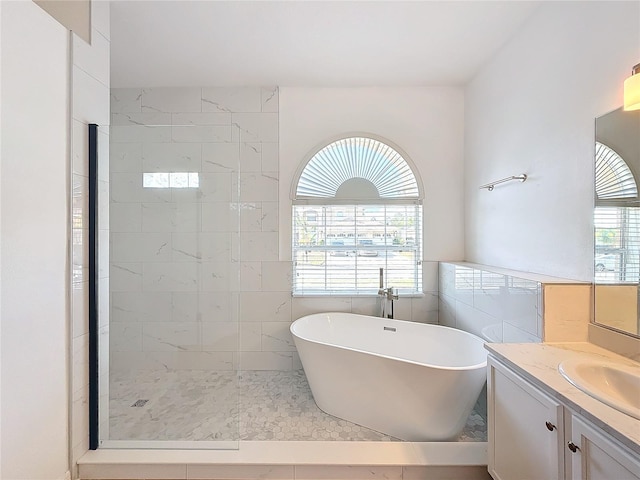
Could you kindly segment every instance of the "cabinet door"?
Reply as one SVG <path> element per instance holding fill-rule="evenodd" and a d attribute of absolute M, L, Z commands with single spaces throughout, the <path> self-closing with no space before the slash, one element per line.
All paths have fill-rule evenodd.
<path fill-rule="evenodd" d="M 574 416 L 571 421 L 571 439 L 567 444 L 567 454 L 570 458 L 572 475 L 572 480 L 640 480 L 640 460 L 624 447 L 616 442 L 601 431 L 592 426 L 581 419 Z"/>
<path fill-rule="evenodd" d="M 544 480 L 562 479 L 564 475 L 563 436 L 563 422 L 563 408 L 560 404 L 538 390 L 526 381 L 490 357 L 488 376 L 488 408 L 489 472 L 495 480 Z"/>

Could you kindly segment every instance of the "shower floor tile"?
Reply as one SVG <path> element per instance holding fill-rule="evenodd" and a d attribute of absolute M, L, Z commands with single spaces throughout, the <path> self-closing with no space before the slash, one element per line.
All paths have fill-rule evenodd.
<path fill-rule="evenodd" d="M 271 440 L 293 441 L 306 440 L 374 441 L 396 441 L 397 439 L 324 413 L 316 406 L 303 370 L 285 371 L 141 371 L 112 373 L 110 385 L 110 440 L 196 440 L 200 441 Z M 487 436 L 485 419 L 473 410 L 458 441 L 486 441 Z M 139 400 L 149 400 L 141 406 L 132 406 Z"/>

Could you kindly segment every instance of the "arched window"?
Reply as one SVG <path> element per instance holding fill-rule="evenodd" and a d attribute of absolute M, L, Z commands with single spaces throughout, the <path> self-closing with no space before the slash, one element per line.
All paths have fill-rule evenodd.
<path fill-rule="evenodd" d="M 379 269 L 384 268 L 385 287 L 396 287 L 400 294 L 414 294 L 422 292 L 421 248 L 422 244 L 422 195 L 421 182 L 407 155 L 386 141 L 360 134 L 341 138 L 330 142 L 315 150 L 302 165 L 292 185 L 293 221 L 292 255 L 294 262 L 293 294 L 298 295 L 335 294 L 356 295 L 376 295 L 379 287 Z"/>
<path fill-rule="evenodd" d="M 638 189 L 633 173 L 623 158 L 609 146 L 596 141 L 595 176 L 596 204 L 594 212 L 595 242 L 595 278 L 597 283 L 637 283 L 640 273 L 640 259 L 638 253 L 640 249 L 640 209 L 638 205 Z"/>

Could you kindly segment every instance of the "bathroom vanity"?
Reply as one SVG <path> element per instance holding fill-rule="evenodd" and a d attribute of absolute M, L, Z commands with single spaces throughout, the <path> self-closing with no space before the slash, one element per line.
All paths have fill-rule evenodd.
<path fill-rule="evenodd" d="M 536 479 L 566 479 L 615 480 L 640 479 L 640 420 L 625 414 L 599 401 L 575 387 L 558 372 L 558 365 L 566 360 L 610 362 L 627 366 L 638 366 L 633 361 L 592 344 L 580 342 L 560 344 L 486 344 L 489 354 L 487 386 L 488 390 L 488 471 L 495 480 Z"/>

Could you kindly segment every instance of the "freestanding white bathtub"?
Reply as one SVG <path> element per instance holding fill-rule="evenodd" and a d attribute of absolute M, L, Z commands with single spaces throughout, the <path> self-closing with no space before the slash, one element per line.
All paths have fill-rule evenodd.
<path fill-rule="evenodd" d="M 290 329 L 317 406 L 327 413 L 403 440 L 414 441 L 441 441 L 454 440 L 460 433 L 486 381 L 486 353 L 483 340 L 469 333 L 448 327 L 346 313 L 320 313 L 303 317 L 293 322 Z"/>

